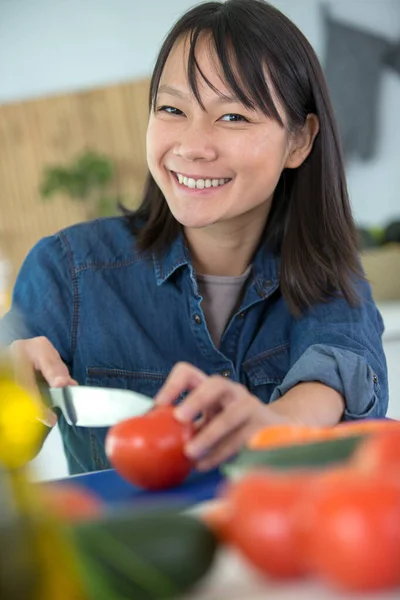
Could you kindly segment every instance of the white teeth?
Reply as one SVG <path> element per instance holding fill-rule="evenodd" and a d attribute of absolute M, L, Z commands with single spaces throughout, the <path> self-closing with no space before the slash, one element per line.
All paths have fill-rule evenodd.
<path fill-rule="evenodd" d="M 191 189 L 201 189 L 213 187 L 217 187 L 226 183 L 231 179 L 222 179 L 224 178 L 216 179 L 199 179 L 195 180 L 194 178 L 189 178 L 179 173 L 176 173 L 179 183 Z"/>

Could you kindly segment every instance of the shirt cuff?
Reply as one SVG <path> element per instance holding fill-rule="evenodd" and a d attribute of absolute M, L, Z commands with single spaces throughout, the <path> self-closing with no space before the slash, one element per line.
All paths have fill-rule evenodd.
<path fill-rule="evenodd" d="M 342 420 L 353 420 L 369 418 L 381 418 L 385 416 L 385 410 L 379 401 L 379 382 L 377 376 L 361 355 L 351 351 L 323 344 L 316 344 L 308 348 L 289 371 L 280 385 L 276 387 L 271 397 L 271 402 L 277 400 L 297 384 L 304 382 L 319 382 L 333 388 L 345 398 L 345 411 Z"/>
<path fill-rule="evenodd" d="M 8 346 L 16 340 L 25 339 L 30 337 L 28 332 L 24 324 L 21 316 L 15 308 L 13 308 L 0 319 L 0 347 Z"/>

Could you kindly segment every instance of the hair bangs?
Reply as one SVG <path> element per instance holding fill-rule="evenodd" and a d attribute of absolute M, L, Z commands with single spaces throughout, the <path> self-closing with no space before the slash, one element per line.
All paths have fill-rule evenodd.
<path fill-rule="evenodd" d="M 206 14 L 191 27 L 189 23 L 176 31 L 176 35 L 170 37 L 168 45 L 161 54 L 162 58 L 154 75 L 150 91 L 150 104 L 154 111 L 160 80 L 168 57 L 174 46 L 183 38 L 188 45 L 187 76 L 190 89 L 202 109 L 205 110 L 198 85 L 201 80 L 220 97 L 224 98 L 225 94 L 214 85 L 205 75 L 201 69 L 196 56 L 198 42 L 207 40 L 209 47 L 209 56 L 214 62 L 221 81 L 244 106 L 251 110 L 258 110 L 283 125 L 281 118 L 274 102 L 267 76 L 268 70 L 267 60 L 265 56 L 265 47 L 254 49 L 254 40 L 250 40 L 242 31 L 239 20 L 234 20 L 228 11 L 220 11 L 211 18 Z"/>

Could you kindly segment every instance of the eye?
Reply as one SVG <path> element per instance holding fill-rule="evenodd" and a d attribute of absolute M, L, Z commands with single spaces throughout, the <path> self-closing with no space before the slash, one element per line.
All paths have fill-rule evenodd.
<path fill-rule="evenodd" d="M 242 115 L 234 113 L 229 113 L 227 114 L 222 116 L 220 120 L 221 120 L 229 122 L 247 122 L 248 124 L 249 120 L 247 118 Z"/>
<path fill-rule="evenodd" d="M 157 112 L 164 112 L 168 114 L 175 115 L 179 116 L 184 114 L 183 112 L 176 108 L 171 106 L 164 105 L 157 108 Z"/>

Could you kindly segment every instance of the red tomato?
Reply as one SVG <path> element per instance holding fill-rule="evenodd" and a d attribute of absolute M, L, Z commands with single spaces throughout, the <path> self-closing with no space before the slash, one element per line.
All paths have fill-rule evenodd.
<path fill-rule="evenodd" d="M 173 412 L 175 408 L 169 407 L 158 407 L 150 411 L 146 415 L 125 420 L 112 427 L 109 431 L 106 438 L 106 453 L 111 463 L 120 475 L 129 482 L 139 487 L 149 490 L 158 490 L 170 488 L 181 484 L 190 472 L 193 463 L 184 455 L 184 447 L 194 434 L 194 424 L 184 424 L 175 419 Z"/>
<path fill-rule="evenodd" d="M 274 578 L 291 578 L 300 576 L 304 574 L 303 562 L 299 556 L 295 529 L 296 525 L 295 512 L 295 507 L 301 496 L 306 490 L 309 484 L 309 475 L 299 474 L 282 475 L 260 471 L 247 475 L 233 485 L 227 495 L 227 499 L 231 504 L 232 509 L 229 536 L 231 543 L 257 568 L 264 574 Z"/>
<path fill-rule="evenodd" d="M 381 433 L 368 438 L 358 447 L 352 458 L 352 465 L 360 470 L 368 472 L 392 472 L 398 475 L 400 481 L 400 428 Z"/>
<path fill-rule="evenodd" d="M 354 591 L 373 591 L 382 590 L 400 585 L 400 491 L 399 485 L 388 479 L 371 476 L 365 476 L 349 470 L 349 472 L 337 473 L 329 482 L 329 477 L 320 479 L 314 499 L 313 518 L 309 549 L 310 559 L 314 572 L 324 580 L 343 590 Z"/>
<path fill-rule="evenodd" d="M 294 507 L 294 516 L 295 542 L 299 559 L 302 563 L 304 572 L 310 573 L 312 569 L 312 565 L 310 557 L 310 551 L 311 539 L 314 532 L 317 508 L 316 496 L 323 490 L 326 494 L 327 488 L 335 490 L 340 483 L 343 473 L 347 474 L 349 470 L 347 466 L 330 467 L 327 471 L 315 472 L 313 476 L 310 480 L 306 490 L 299 497 Z"/>
<path fill-rule="evenodd" d="M 50 484 L 44 484 L 41 489 L 41 496 L 43 504 L 57 517 L 62 520 L 72 522 L 92 519 L 98 517 L 103 511 L 104 506 L 101 500 L 91 492 L 75 484 L 59 484 L 54 483 Z"/>

